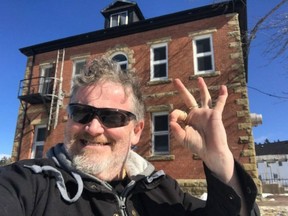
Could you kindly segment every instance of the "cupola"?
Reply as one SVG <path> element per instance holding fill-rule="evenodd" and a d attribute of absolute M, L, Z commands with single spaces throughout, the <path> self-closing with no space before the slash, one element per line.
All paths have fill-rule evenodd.
<path fill-rule="evenodd" d="M 136 2 L 124 0 L 115 0 L 115 1 L 101 11 L 102 14 L 105 18 L 104 28 L 110 28 L 119 26 L 124 25 L 128 25 L 132 23 L 140 21 L 145 19 L 143 15 Z"/>

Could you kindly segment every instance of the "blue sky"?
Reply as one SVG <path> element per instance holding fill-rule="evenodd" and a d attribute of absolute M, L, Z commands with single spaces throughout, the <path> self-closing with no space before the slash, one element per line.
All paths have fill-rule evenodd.
<path fill-rule="evenodd" d="M 0 68 L 1 74 L 0 97 L 2 100 L 0 108 L 0 159 L 3 153 L 9 155 L 11 154 L 17 119 L 18 111 L 20 104 L 17 98 L 19 81 L 24 78 L 24 74 L 27 57 L 20 53 L 19 48 L 25 47 L 53 40 L 102 29 L 104 24 L 104 19 L 100 12 L 104 8 L 110 4 L 114 0 L 103 0 L 99 1 L 91 0 L 47 0 L 43 1 L 27 0 L 5 0 L 1 2 L 0 12 L 1 16 L 0 23 L 0 57 L 1 61 Z M 267 36 L 266 34 L 259 34 L 253 42 L 249 58 L 249 68 L 248 85 L 270 94 L 288 97 L 288 89 L 287 85 L 288 77 L 288 67 L 282 62 L 278 60 L 271 62 L 268 57 L 263 56 L 263 50 Z M 261 142 L 267 138 L 271 141 L 278 140 L 288 140 L 287 126 L 288 118 L 288 99 L 279 99 L 249 88 L 250 108 L 251 113 L 263 114 L 263 124 L 253 129 L 254 138 L 256 142 Z M 212 2 L 212 0 L 140 0 L 136 0 L 145 18 L 155 17 L 201 6 Z M 257 20 L 271 9 L 279 0 L 261 0 L 261 8 L 258 0 L 248 0 L 248 20 L 249 26 L 254 25 Z M 286 95 L 282 93 L 286 91 Z"/>

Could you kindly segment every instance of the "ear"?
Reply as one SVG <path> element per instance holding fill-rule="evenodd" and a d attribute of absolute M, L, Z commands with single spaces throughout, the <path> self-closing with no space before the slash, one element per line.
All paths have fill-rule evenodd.
<path fill-rule="evenodd" d="M 132 137 L 131 142 L 132 145 L 136 145 L 139 141 L 143 130 L 144 128 L 144 120 L 139 120 L 141 121 L 136 122 L 134 126 L 134 129 L 132 133 L 133 133 Z"/>

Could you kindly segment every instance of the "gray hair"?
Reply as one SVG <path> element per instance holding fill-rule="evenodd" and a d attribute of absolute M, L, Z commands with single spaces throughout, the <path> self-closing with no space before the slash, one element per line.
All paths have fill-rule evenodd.
<path fill-rule="evenodd" d="M 98 57 L 87 62 L 84 70 L 78 75 L 74 76 L 73 81 L 71 92 L 70 102 L 73 102 L 75 96 L 80 87 L 90 86 L 98 83 L 108 81 L 120 84 L 123 86 L 126 96 L 128 96 L 128 89 L 132 91 L 132 95 L 134 107 L 132 112 L 135 114 L 138 120 L 144 118 L 144 103 L 141 91 L 140 90 L 140 81 L 134 72 L 130 70 L 124 70 L 126 71 L 121 70 L 120 65 L 116 62 L 105 57 Z"/>

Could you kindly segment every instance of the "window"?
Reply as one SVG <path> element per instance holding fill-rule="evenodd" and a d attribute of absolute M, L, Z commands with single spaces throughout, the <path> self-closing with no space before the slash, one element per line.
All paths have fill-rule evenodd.
<path fill-rule="evenodd" d="M 47 65 L 41 66 L 40 73 L 41 73 L 40 76 L 41 76 L 39 86 L 39 93 L 44 94 L 52 94 L 53 90 L 53 82 L 54 68 L 52 64 Z"/>
<path fill-rule="evenodd" d="M 212 35 L 204 36 L 195 37 L 193 41 L 193 45 L 194 63 L 194 68 L 195 74 L 200 74 L 212 72 L 215 70 L 214 67 L 213 44 L 212 46 Z"/>
<path fill-rule="evenodd" d="M 113 60 L 117 62 L 118 62 L 118 64 L 123 71 L 127 70 L 128 66 L 128 62 L 127 57 L 123 54 L 117 54 L 113 56 L 112 59 Z"/>
<path fill-rule="evenodd" d="M 39 125 L 35 127 L 35 133 L 34 142 L 32 150 L 31 158 L 41 158 L 43 157 L 43 153 L 44 143 L 46 136 L 46 126 L 44 125 Z"/>
<path fill-rule="evenodd" d="M 114 27 L 128 24 L 128 14 L 126 10 L 125 12 L 124 12 L 113 14 L 110 16 L 110 27 Z"/>
<path fill-rule="evenodd" d="M 73 62 L 73 69 L 72 73 L 71 86 L 73 85 L 73 77 L 79 74 L 84 70 L 86 63 L 86 57 L 85 59 L 83 58 L 79 59 L 81 58 L 76 58 L 78 59 L 74 59 Z"/>
<path fill-rule="evenodd" d="M 166 112 L 162 112 L 160 113 L 153 113 L 152 116 L 152 144 L 153 148 L 152 151 L 154 155 L 158 155 L 165 154 L 169 153 L 169 140 L 168 113 Z"/>
<path fill-rule="evenodd" d="M 166 43 L 164 44 L 152 45 L 151 48 L 150 53 L 151 51 L 151 64 L 150 62 L 151 68 L 151 75 L 150 79 L 152 80 L 156 80 L 167 79 L 168 77 L 168 58 L 167 45 Z"/>
<path fill-rule="evenodd" d="M 84 70 L 85 65 L 86 63 L 86 59 L 76 59 L 78 60 L 74 60 L 73 63 L 73 76 L 80 74 L 82 70 Z"/>

